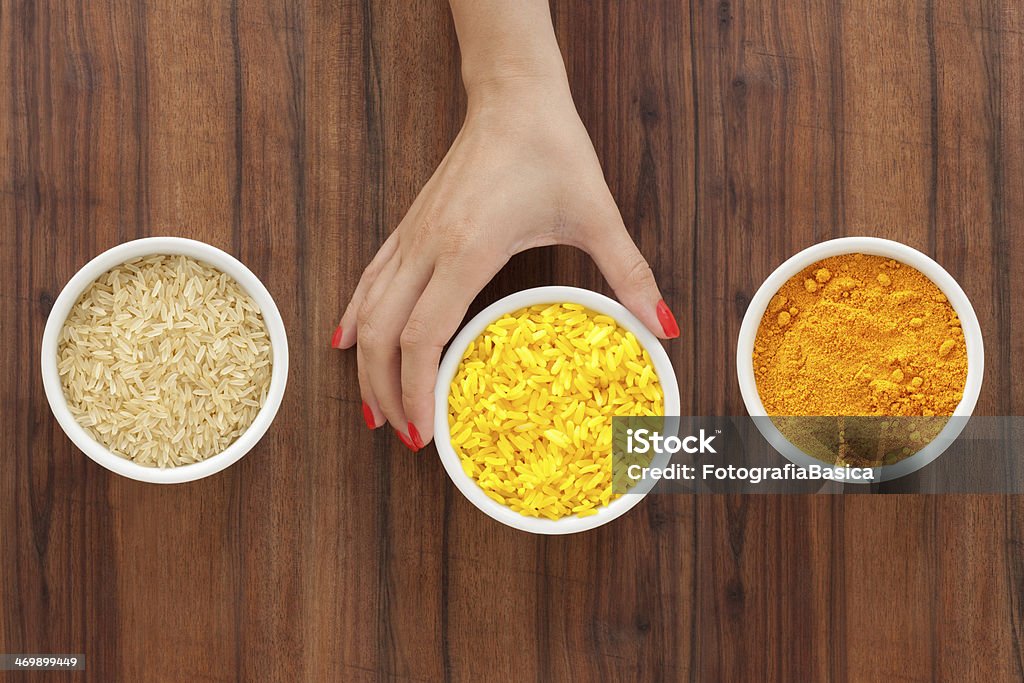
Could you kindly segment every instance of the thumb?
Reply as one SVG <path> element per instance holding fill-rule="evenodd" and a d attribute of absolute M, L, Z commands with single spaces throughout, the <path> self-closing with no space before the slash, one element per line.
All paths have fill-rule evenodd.
<path fill-rule="evenodd" d="M 678 337 L 680 333 L 676 319 L 662 297 L 650 266 L 631 238 L 622 222 L 619 218 L 607 228 L 589 230 L 583 248 L 590 254 L 619 299 L 645 326 L 661 339 L 672 339 Z"/>

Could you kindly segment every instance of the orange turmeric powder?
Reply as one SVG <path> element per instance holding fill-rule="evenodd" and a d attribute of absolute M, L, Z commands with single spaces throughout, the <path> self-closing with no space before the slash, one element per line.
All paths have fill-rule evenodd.
<path fill-rule="evenodd" d="M 918 270 L 904 264 L 878 256 L 851 254 L 822 259 L 785 283 L 771 301 L 763 317 L 756 336 L 753 358 L 758 391 L 769 416 L 949 416 L 961 400 L 967 376 L 966 349 L 962 327 L 956 312 L 937 286 Z"/>

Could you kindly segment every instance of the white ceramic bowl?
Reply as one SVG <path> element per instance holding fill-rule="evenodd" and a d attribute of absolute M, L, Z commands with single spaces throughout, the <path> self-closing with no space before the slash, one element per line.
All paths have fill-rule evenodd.
<path fill-rule="evenodd" d="M 566 534 L 584 531 L 603 525 L 622 515 L 638 503 L 654 485 L 654 481 L 641 482 L 632 492 L 619 497 L 593 515 L 581 518 L 574 516 L 554 520 L 524 516 L 488 497 L 475 481 L 464 472 L 459 457 L 452 446 L 448 420 L 448 401 L 450 388 L 465 350 L 490 324 L 505 314 L 538 304 L 571 303 L 581 304 L 593 311 L 614 318 L 619 325 L 633 334 L 650 356 L 664 393 L 664 414 L 670 416 L 678 415 L 680 404 L 678 384 L 670 361 L 659 339 L 622 305 L 607 297 L 592 291 L 574 287 L 550 286 L 525 290 L 512 294 L 487 307 L 471 320 L 452 341 L 440 365 L 435 393 L 434 441 L 442 462 L 449 476 L 462 493 L 479 509 L 496 520 L 516 529 L 537 534 Z M 673 436 L 668 424 L 664 436 Z"/>
<path fill-rule="evenodd" d="M 270 294 L 260 280 L 242 263 L 227 253 L 203 242 L 175 237 L 151 237 L 120 244 L 98 255 L 81 268 L 65 286 L 53 305 L 44 330 L 41 352 L 42 378 L 47 399 L 54 415 L 64 431 L 76 446 L 97 463 L 118 474 L 141 481 L 156 483 L 181 483 L 206 477 L 222 470 L 240 459 L 255 445 L 268 429 L 276 414 L 284 394 L 288 371 L 288 350 L 285 328 L 279 312 Z M 58 373 L 57 360 L 59 337 L 65 321 L 73 306 L 87 287 L 105 272 L 131 259 L 154 254 L 186 255 L 210 265 L 233 277 L 258 305 L 270 335 L 273 367 L 267 400 L 250 427 L 224 451 L 197 463 L 162 469 L 140 465 L 113 453 L 92 438 L 76 420 L 69 410 Z"/>
<path fill-rule="evenodd" d="M 786 439 L 767 416 L 756 386 L 753 363 L 753 353 L 756 333 L 770 300 L 787 281 L 804 269 L 823 259 L 844 254 L 860 253 L 887 257 L 917 269 L 938 286 L 958 314 L 964 332 L 968 364 L 967 378 L 962 398 L 953 415 L 957 418 L 950 421 L 937 437 L 916 453 L 894 464 L 874 468 L 871 483 L 890 480 L 912 473 L 933 461 L 955 440 L 973 411 L 979 396 L 984 372 L 984 352 L 980 324 L 967 296 L 952 276 L 930 257 L 911 247 L 895 241 L 870 237 L 845 237 L 816 244 L 797 253 L 776 269 L 763 283 L 749 304 L 741 325 L 737 348 L 737 372 L 742 398 L 757 427 L 772 446 L 793 463 L 800 466 L 823 465 L 822 461 L 809 456 Z M 862 483 L 850 478 L 847 483 Z"/>

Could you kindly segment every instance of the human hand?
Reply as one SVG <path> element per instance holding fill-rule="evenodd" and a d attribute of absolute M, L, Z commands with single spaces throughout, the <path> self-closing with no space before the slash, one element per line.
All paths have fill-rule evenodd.
<path fill-rule="evenodd" d="M 448 152 L 407 213 L 363 273 L 331 343 L 342 350 L 356 345 L 359 383 L 365 420 L 372 429 L 388 421 L 405 444 L 415 451 L 431 440 L 433 431 L 433 393 L 441 351 L 457 329 L 476 295 L 514 254 L 535 247 L 557 244 L 573 245 L 590 253 L 619 298 L 646 326 L 664 339 L 679 336 L 677 323 L 662 299 L 649 265 L 630 238 L 605 181 L 594 149 L 565 86 L 540 79 L 513 79 L 512 83 L 493 83 L 489 93 L 472 98 L 465 123 Z"/>

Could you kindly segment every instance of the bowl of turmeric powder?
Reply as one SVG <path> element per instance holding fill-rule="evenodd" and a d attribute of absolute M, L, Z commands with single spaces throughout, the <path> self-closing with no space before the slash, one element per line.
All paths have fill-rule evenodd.
<path fill-rule="evenodd" d="M 846 237 L 813 245 L 788 259 L 767 278 L 750 302 L 742 323 L 737 348 L 737 373 L 744 404 L 762 434 L 777 451 L 798 466 L 872 467 L 874 482 L 891 480 L 911 473 L 934 461 L 957 437 L 976 406 L 982 383 L 984 356 L 981 328 L 969 299 L 954 278 L 932 258 L 905 244 L 880 238 Z"/>

